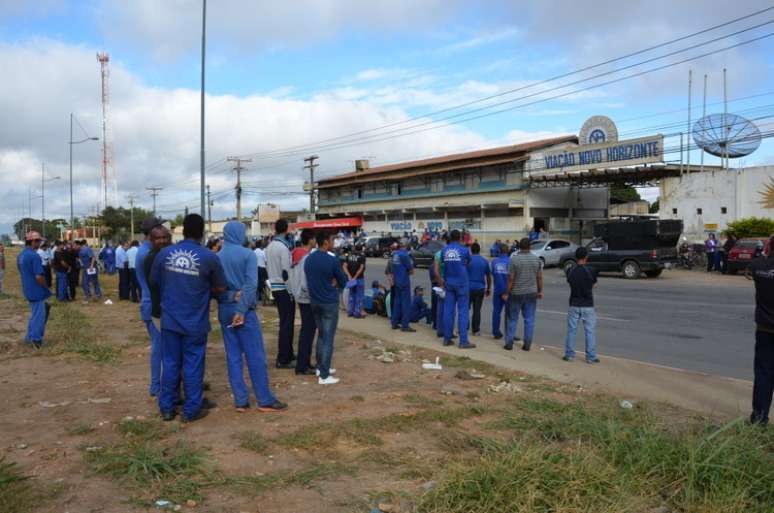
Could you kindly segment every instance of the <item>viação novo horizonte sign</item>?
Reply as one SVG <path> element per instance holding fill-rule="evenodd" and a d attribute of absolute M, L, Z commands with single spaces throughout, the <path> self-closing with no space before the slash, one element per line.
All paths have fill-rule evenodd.
<path fill-rule="evenodd" d="M 627 166 L 659 162 L 663 162 L 663 135 L 592 145 L 587 145 L 545 152 L 542 156 L 542 162 L 538 162 L 533 171 L 561 171 L 565 172 L 608 167 L 615 165 Z"/>

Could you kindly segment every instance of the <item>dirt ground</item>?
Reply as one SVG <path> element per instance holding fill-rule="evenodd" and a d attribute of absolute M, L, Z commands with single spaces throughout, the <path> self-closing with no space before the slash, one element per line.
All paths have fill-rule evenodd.
<path fill-rule="evenodd" d="M 12 270 L 6 274 L 6 295 L 0 301 L 0 452 L 33 480 L 34 492 L 22 512 L 116 512 L 145 511 L 161 498 L 192 511 L 297 512 L 365 511 L 386 498 L 420 493 L 440 463 L 454 457 L 439 434 L 447 430 L 475 433 L 487 419 L 486 412 L 508 398 L 513 392 L 488 393 L 488 388 L 505 380 L 521 380 L 520 388 L 560 393 L 560 386 L 503 373 L 465 359 L 443 357 L 444 371 L 422 370 L 422 360 L 435 360 L 435 353 L 385 346 L 379 341 L 343 332 L 337 336 L 334 363 L 343 382 L 331 388 L 318 385 L 314 379 L 270 367 L 270 379 L 277 396 L 291 406 L 282 414 L 238 413 L 232 407 L 220 330 L 214 328 L 208 344 L 206 379 L 212 388 L 207 395 L 219 405 L 207 418 L 189 425 L 159 422 L 156 403 L 148 394 L 149 344 L 135 304 L 117 300 L 116 277 L 102 277 L 104 300 L 112 299 L 112 306 L 98 302 L 61 305 L 54 300 L 46 340 L 49 347 L 36 351 L 22 344 L 27 311 L 19 295 L 18 279 Z M 116 451 L 133 460 L 132 464 L 146 469 L 160 462 L 137 456 L 137 448 L 169 451 L 182 441 L 202 453 L 204 474 L 158 472 L 156 479 L 133 478 L 136 467 L 122 467 L 116 472 L 98 466 Z M 273 307 L 260 309 L 269 362 L 275 361 L 277 321 Z"/>

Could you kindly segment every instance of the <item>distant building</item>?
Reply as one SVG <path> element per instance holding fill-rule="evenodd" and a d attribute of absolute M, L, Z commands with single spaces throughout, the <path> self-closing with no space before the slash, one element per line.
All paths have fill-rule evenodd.
<path fill-rule="evenodd" d="M 726 228 L 728 223 L 738 219 L 752 216 L 774 218 L 774 166 L 763 166 L 724 170 L 716 167 L 699 173 L 698 166 L 692 166 L 692 170 L 681 177 L 664 178 L 660 183 L 659 214 L 662 219 L 681 219 L 684 223 L 684 232 L 687 237 L 694 239 L 703 239 L 709 232 L 720 233 Z"/>

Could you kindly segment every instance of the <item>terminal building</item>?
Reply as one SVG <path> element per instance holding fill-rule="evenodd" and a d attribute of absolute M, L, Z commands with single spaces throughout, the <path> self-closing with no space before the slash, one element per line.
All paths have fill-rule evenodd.
<path fill-rule="evenodd" d="M 643 164 L 663 162 L 663 137 L 658 136 L 618 142 L 615 126 L 607 117 L 594 116 L 585 123 L 578 136 L 569 135 L 490 149 L 369 168 L 368 161 L 357 161 L 355 171 L 320 180 L 316 185 L 318 193 L 318 219 L 360 216 L 363 223 L 362 228 L 369 234 L 389 234 L 466 229 L 481 243 L 488 244 L 497 239 L 517 239 L 525 236 L 532 227 L 542 228 L 552 236 L 578 241 L 591 239 L 594 222 L 608 218 L 609 186 L 618 176 L 623 184 L 631 174 L 660 176 L 674 171 L 663 165 L 656 168 L 635 167 Z"/>

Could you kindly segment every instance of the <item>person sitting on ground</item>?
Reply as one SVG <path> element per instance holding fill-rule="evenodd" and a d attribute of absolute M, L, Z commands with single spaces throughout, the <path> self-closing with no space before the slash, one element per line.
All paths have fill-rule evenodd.
<path fill-rule="evenodd" d="M 412 323 L 419 322 L 424 319 L 428 326 L 432 323 L 431 311 L 423 297 L 423 289 L 420 285 L 414 288 L 414 295 L 411 306 L 410 320 Z"/>
<path fill-rule="evenodd" d="M 369 291 L 364 298 L 364 308 L 367 314 L 371 314 L 386 315 L 386 310 L 384 304 L 384 299 L 387 294 L 387 290 L 378 280 L 374 280 Z M 380 311 L 379 305 L 381 305 L 381 309 Z"/>

